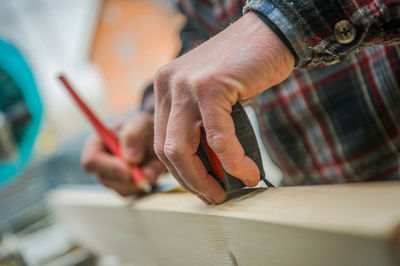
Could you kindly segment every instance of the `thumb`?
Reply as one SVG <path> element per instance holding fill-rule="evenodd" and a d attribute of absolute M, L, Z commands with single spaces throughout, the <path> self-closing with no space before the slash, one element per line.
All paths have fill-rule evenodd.
<path fill-rule="evenodd" d="M 142 163 L 145 157 L 145 152 L 146 152 L 145 148 L 146 138 L 147 133 L 146 126 L 144 120 L 140 117 L 136 117 L 131 120 L 126 122 L 122 127 L 119 133 L 119 139 L 121 147 L 122 154 L 127 161 L 132 164 L 137 164 L 137 165 Z"/>
<path fill-rule="evenodd" d="M 238 178 L 247 186 L 251 187 L 257 185 L 260 179 L 260 172 L 255 162 L 247 156 L 235 133 L 234 123 L 229 111 L 223 108 L 213 108 L 202 111 L 203 123 L 205 128 L 208 144 L 217 156 L 226 172 L 233 176 Z"/>

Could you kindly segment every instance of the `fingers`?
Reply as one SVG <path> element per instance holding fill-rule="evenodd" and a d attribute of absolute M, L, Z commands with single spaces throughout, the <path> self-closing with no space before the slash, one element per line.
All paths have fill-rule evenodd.
<path fill-rule="evenodd" d="M 90 173 L 95 174 L 104 178 L 113 179 L 121 181 L 127 181 L 131 179 L 131 176 L 129 166 L 124 162 L 118 158 L 106 152 L 105 148 L 101 140 L 97 136 L 93 135 L 94 136 L 89 137 L 87 141 L 84 146 L 81 159 L 81 163 L 84 170 Z"/>
<path fill-rule="evenodd" d="M 169 171 L 175 178 L 182 187 L 186 190 L 193 193 L 181 178 L 180 176 L 168 159 L 164 153 L 164 146 L 165 142 L 166 130 L 168 123 L 170 105 L 167 99 L 161 99 L 156 95 L 156 101 L 157 103 L 155 108 L 154 127 L 154 150 L 156 154 Z M 210 202 L 208 201 L 205 203 L 210 204 Z"/>
<path fill-rule="evenodd" d="M 233 122 L 230 113 L 232 106 L 224 97 L 213 98 L 207 93 L 198 93 L 196 98 L 182 92 L 190 90 L 191 84 L 175 78 L 173 89 L 169 88 L 171 82 L 170 77 L 161 70 L 156 78 L 155 138 L 154 147 L 156 154 L 167 167 L 177 180 L 185 189 L 198 196 L 207 203 L 222 203 L 226 198 L 226 193 L 215 178 L 209 175 L 197 154 L 200 138 L 200 126 L 203 122 L 210 146 L 218 156 L 223 166 L 228 173 L 239 178 L 248 186 L 254 186 L 258 183 L 260 176 L 259 171 L 255 163 L 245 155 L 244 150 L 236 136 Z M 202 95 L 207 95 L 205 100 L 208 106 L 199 107 Z M 221 105 L 221 98 L 228 103 L 225 107 Z M 234 98 L 232 95 L 227 98 Z"/>
<path fill-rule="evenodd" d="M 140 113 L 135 116 L 121 127 L 121 129 L 118 134 L 121 146 L 123 156 L 128 162 L 132 164 L 139 165 L 144 161 L 146 154 L 152 148 L 153 130 L 153 119 L 152 115 L 144 113 Z"/>
<path fill-rule="evenodd" d="M 240 179 L 245 185 L 250 187 L 257 185 L 260 179 L 259 169 L 253 160 L 246 156 L 244 150 L 235 133 L 234 123 L 230 114 L 231 110 L 231 104 L 229 103 L 224 107 L 216 105 L 208 105 L 207 109 L 200 106 L 208 143 L 211 148 L 216 154 L 225 170 L 230 174 Z"/>
<path fill-rule="evenodd" d="M 163 163 L 159 160 L 157 159 L 155 159 L 143 166 L 143 171 L 145 172 L 146 176 L 149 181 L 149 183 L 153 185 L 161 174 L 166 172 L 166 168 Z M 208 205 L 212 203 L 207 199 L 200 195 L 197 195 L 202 201 Z"/>
<path fill-rule="evenodd" d="M 156 78 L 155 140 L 154 145 L 155 152 L 182 186 L 189 191 L 214 204 L 222 202 L 226 199 L 226 194 L 215 178 L 209 175 L 197 154 L 200 137 L 200 126 L 203 122 L 209 144 L 216 154 L 225 170 L 232 175 L 242 180 L 246 186 L 254 186 L 258 184 L 260 175 L 257 165 L 251 159 L 246 156 L 243 148 L 236 137 L 234 125 L 231 115 L 232 106 L 231 102 L 235 103 L 238 95 L 228 90 L 210 90 L 208 84 L 206 89 L 196 87 L 194 96 L 189 93 L 192 89 L 193 84 L 183 79 L 176 78 L 172 79 L 167 72 L 161 69 Z"/>
<path fill-rule="evenodd" d="M 146 178 L 151 185 L 154 185 L 159 176 L 167 171 L 166 168 L 160 160 L 156 159 L 154 159 L 143 165 L 142 169 L 145 174 Z"/>
<path fill-rule="evenodd" d="M 105 148 L 101 140 L 96 135 L 92 135 L 86 142 L 82 154 L 81 163 L 84 170 L 96 176 L 98 182 L 107 187 L 114 190 L 123 196 L 127 196 L 141 193 L 140 189 L 137 188 L 131 178 L 130 170 L 127 164 L 118 158 L 108 153 Z"/>
<path fill-rule="evenodd" d="M 200 135 L 200 120 L 199 115 L 195 112 L 190 112 L 189 106 L 185 106 L 180 107 L 179 104 L 173 104 L 167 129 L 166 139 L 164 146 L 164 152 L 170 163 L 173 165 L 180 177 L 190 189 L 198 195 L 201 195 L 208 200 L 215 204 L 225 201 L 226 195 L 223 189 L 213 176 L 208 175 L 204 166 L 197 154 L 197 149 L 199 145 Z"/>
<path fill-rule="evenodd" d="M 107 177 L 101 176 L 96 176 L 96 178 L 100 184 L 101 184 L 106 187 L 114 190 L 122 196 L 124 197 L 134 195 L 139 195 L 143 193 L 143 191 L 136 186 L 131 180 L 126 181 L 122 181 L 111 179 Z"/>
<path fill-rule="evenodd" d="M 161 70 L 157 73 L 157 77 L 155 79 L 155 87 L 157 88 L 155 91 L 155 99 L 156 103 L 155 107 L 154 124 L 154 150 L 159 159 L 161 160 L 182 187 L 186 190 L 198 196 L 201 200 L 207 204 L 211 204 L 212 201 L 199 194 L 197 191 L 195 191 L 188 187 L 167 157 L 164 152 L 165 146 L 166 135 L 170 113 L 171 103 L 170 99 L 168 94 L 164 96 L 165 89 L 169 81 L 169 77 Z"/>
<path fill-rule="evenodd" d="M 104 186 L 114 190 L 122 196 L 127 196 L 144 194 L 142 190 L 136 186 L 132 179 L 122 180 L 116 179 L 107 175 L 100 174 L 96 174 L 96 178 L 100 184 Z M 157 159 L 153 159 L 144 165 L 142 169 L 150 185 L 155 185 L 156 181 L 161 174 L 166 172 L 165 166 Z"/>
<path fill-rule="evenodd" d="M 85 144 L 82 154 L 81 163 L 84 170 L 94 175 L 100 183 L 107 187 L 115 190 L 123 196 L 142 193 L 137 187 L 132 179 L 129 163 L 132 164 L 140 165 L 146 177 L 151 185 L 155 184 L 158 177 L 161 173 L 167 171 L 162 164 L 156 157 L 153 150 L 153 125 L 154 123 L 152 114 L 139 113 L 132 118 L 118 125 L 115 129 L 118 135 L 121 146 L 122 152 L 126 159 L 121 159 L 109 153 L 100 138 L 95 135 L 89 137 Z"/>

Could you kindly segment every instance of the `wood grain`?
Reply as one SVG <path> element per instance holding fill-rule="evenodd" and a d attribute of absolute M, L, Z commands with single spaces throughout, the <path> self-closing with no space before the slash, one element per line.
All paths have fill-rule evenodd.
<path fill-rule="evenodd" d="M 400 265 L 400 182 L 374 183 L 299 187 L 272 188 L 260 190 L 217 206 L 207 206 L 195 197 L 185 192 L 175 193 L 161 193 L 148 196 L 133 202 L 125 200 L 108 191 L 66 190 L 56 190 L 49 195 L 49 202 L 57 215 L 71 230 L 79 241 L 98 252 L 115 254 L 134 265 L 302 265 L 310 266 L 333 265 L 365 266 Z"/>

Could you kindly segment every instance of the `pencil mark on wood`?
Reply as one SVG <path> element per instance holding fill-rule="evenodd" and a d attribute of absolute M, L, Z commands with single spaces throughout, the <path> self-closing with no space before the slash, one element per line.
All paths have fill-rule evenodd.
<path fill-rule="evenodd" d="M 239 266 L 236 259 L 234 255 L 231 251 L 228 251 L 228 254 L 233 266 Z"/>

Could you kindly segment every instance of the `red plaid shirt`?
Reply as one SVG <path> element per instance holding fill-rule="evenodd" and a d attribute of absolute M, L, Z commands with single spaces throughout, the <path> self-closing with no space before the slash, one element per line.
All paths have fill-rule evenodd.
<path fill-rule="evenodd" d="M 212 36 L 240 17 L 243 6 L 244 12 L 255 11 L 286 44 L 296 58 L 297 68 L 287 80 L 267 90 L 252 104 L 259 118 L 261 133 L 266 149 L 274 162 L 284 172 L 283 184 L 290 185 L 351 182 L 373 180 L 389 180 L 400 179 L 400 48 L 394 45 L 400 41 L 400 0 L 263 0 L 238 1 L 232 0 L 181 0 L 178 5 L 188 18 L 188 22 L 181 32 L 182 46 L 182 53 Z M 340 44 L 335 36 L 335 24 L 344 19 L 357 30 L 352 43 Z M 151 106 L 151 97 L 145 97 L 144 103 Z M 151 96 L 151 90 L 147 90 L 146 96 Z"/>

